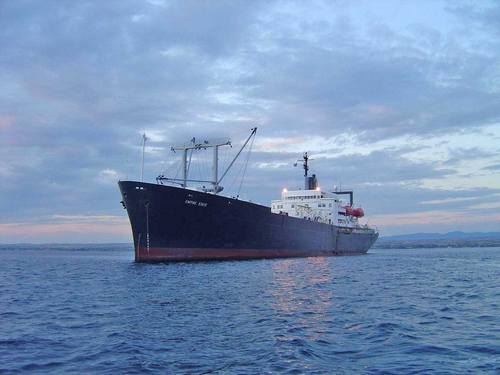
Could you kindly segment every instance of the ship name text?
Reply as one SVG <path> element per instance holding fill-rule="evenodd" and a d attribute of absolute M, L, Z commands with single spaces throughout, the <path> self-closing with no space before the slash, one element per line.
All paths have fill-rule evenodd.
<path fill-rule="evenodd" d="M 207 207 L 208 204 L 205 202 L 200 202 L 188 199 L 186 199 L 185 202 L 185 204 L 187 204 L 195 206 L 203 207 Z"/>

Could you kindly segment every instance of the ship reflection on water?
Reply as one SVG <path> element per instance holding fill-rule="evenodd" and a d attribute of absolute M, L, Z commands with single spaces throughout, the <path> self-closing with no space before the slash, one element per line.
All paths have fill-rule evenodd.
<path fill-rule="evenodd" d="M 313 257 L 301 260 L 291 259 L 277 261 L 272 265 L 273 275 L 273 286 L 269 291 L 270 296 L 272 297 L 270 307 L 274 310 L 276 319 L 289 326 L 285 332 L 292 337 L 296 335 L 312 340 L 320 340 L 323 332 L 319 327 L 329 320 L 335 303 L 334 292 L 331 288 L 333 276 L 332 259 L 321 257 Z M 286 339 L 286 336 L 281 334 L 276 338 L 279 340 Z"/>

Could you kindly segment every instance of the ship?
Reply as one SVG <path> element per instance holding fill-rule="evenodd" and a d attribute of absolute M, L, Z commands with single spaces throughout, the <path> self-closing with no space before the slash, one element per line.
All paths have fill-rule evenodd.
<path fill-rule="evenodd" d="M 231 145 L 230 141 L 209 142 L 205 141 L 197 143 L 194 137 L 191 142 L 171 148 L 175 152 L 181 152 L 182 177 L 176 178 L 159 175 L 154 182 L 134 181 L 118 181 L 122 199 L 121 203 L 126 210 L 131 224 L 136 262 L 155 262 L 250 259 L 325 256 L 365 254 L 378 238 L 378 230 L 359 223 L 359 219 L 365 215 L 363 209 L 354 205 L 353 191 L 325 191 L 320 188 L 315 174 L 309 175 L 309 156 L 306 151 L 300 160 L 304 173 L 304 188 L 297 190 L 283 189 L 280 199 L 274 200 L 268 206 L 241 199 L 237 196 L 232 197 L 222 195 L 222 180 L 252 138 L 252 145 L 258 128 L 253 128 L 250 135 L 225 171 L 219 176 L 218 156 L 220 147 Z M 189 170 L 190 156 L 193 151 L 209 150 L 213 151 L 212 175 L 210 180 L 189 180 Z M 189 185 L 193 183 L 207 184 L 199 187 Z M 345 196 L 349 196 L 349 202 L 343 200 Z M 144 147 L 142 164 L 144 169 Z"/>

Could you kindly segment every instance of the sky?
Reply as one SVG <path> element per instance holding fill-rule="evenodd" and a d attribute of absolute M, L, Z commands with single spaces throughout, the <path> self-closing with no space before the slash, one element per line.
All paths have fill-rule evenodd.
<path fill-rule="evenodd" d="M 117 180 L 141 178 L 141 133 L 149 137 L 145 151 L 145 179 L 152 182 L 159 173 L 178 173 L 179 155 L 170 152 L 170 146 L 192 139 L 231 139 L 233 147 L 221 152 L 221 168 L 227 164 L 254 125 L 259 128 L 242 182 L 246 152 L 224 182 L 228 196 L 236 193 L 241 183 L 241 197 L 266 205 L 278 198 L 283 188 L 293 189 L 303 186 L 302 171 L 292 166 L 305 150 L 312 154 L 311 168 L 325 191 L 339 187 L 355 190 L 355 203 L 365 208 L 365 222 L 378 228 L 382 236 L 417 232 L 478 231 L 500 231 L 500 3 L 492 1 L 202 1 L 125 0 L 93 1 L 48 1 L 0 0 L 0 243 L 29 242 L 128 242 L 132 237 L 126 213 L 121 206 Z M 192 177 L 203 177 L 209 159 L 196 153 L 191 172 Z"/>

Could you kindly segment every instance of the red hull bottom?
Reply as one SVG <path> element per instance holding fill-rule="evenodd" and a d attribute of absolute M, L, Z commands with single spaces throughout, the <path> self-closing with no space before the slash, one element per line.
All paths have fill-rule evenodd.
<path fill-rule="evenodd" d="M 147 248 L 141 246 L 135 249 L 135 262 L 161 262 L 184 261 L 215 260 L 232 260 L 253 259 L 276 258 L 303 257 L 326 256 L 353 255 L 365 254 L 368 250 L 351 250 L 346 252 L 338 251 L 311 251 L 280 249 L 229 249 L 197 248 Z"/>

